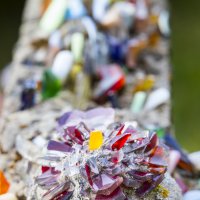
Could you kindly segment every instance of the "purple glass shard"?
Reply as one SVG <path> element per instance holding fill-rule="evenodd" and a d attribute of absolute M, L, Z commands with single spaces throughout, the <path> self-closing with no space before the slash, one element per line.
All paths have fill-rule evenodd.
<path fill-rule="evenodd" d="M 133 133 L 132 134 L 128 142 L 131 143 L 135 143 L 137 141 L 141 142 L 137 145 L 145 144 L 144 143 L 144 138 L 148 138 L 148 131 L 136 131 Z"/>
<path fill-rule="evenodd" d="M 85 118 L 90 119 L 97 117 L 99 118 L 100 117 L 104 118 L 106 115 L 108 119 L 111 118 L 109 119 L 113 119 L 115 111 L 113 110 L 115 109 L 110 108 L 106 108 L 100 107 L 98 108 L 92 109 L 86 112 L 85 114 Z"/>
<path fill-rule="evenodd" d="M 136 170 L 132 170 L 127 173 L 134 179 L 140 182 L 149 181 L 147 180 L 152 180 L 152 179 L 154 175 L 152 173 L 146 172 Z"/>
<path fill-rule="evenodd" d="M 87 176 L 86 169 L 85 167 L 80 167 L 80 174 L 84 179 L 88 180 Z"/>
<path fill-rule="evenodd" d="M 45 193 L 42 198 L 44 200 L 54 200 L 54 198 L 58 197 L 56 196 L 64 192 L 69 190 L 70 186 L 70 183 L 68 182 L 64 182 L 66 183 L 61 183 L 61 184 L 53 188 Z"/>
<path fill-rule="evenodd" d="M 122 177 L 118 177 L 115 179 L 110 176 L 106 174 L 102 174 L 93 179 L 93 185 L 92 185 L 94 190 L 97 194 L 110 195 L 116 188 L 120 186 L 123 181 L 123 178 Z"/>
<path fill-rule="evenodd" d="M 57 171 L 53 168 L 49 168 L 49 169 L 37 177 L 38 178 L 43 179 L 47 178 L 52 177 L 55 175 L 61 174 L 60 173 L 60 171 Z"/>
<path fill-rule="evenodd" d="M 49 187 L 57 184 L 58 183 L 57 180 L 58 176 L 59 178 L 60 172 L 55 170 L 54 168 L 51 168 L 39 176 L 38 177 L 37 176 L 35 180 L 39 186 L 40 185 L 42 187 Z"/>
<path fill-rule="evenodd" d="M 39 158 L 46 161 L 59 162 L 61 161 L 61 158 L 59 156 L 53 155 L 46 155 L 46 156 Z"/>
<path fill-rule="evenodd" d="M 136 195 L 140 197 L 141 198 L 142 198 L 147 194 L 157 187 L 162 181 L 164 179 L 164 175 L 162 174 L 160 175 L 158 175 L 154 177 L 152 181 L 145 181 L 142 185 L 142 186 L 137 189 L 136 190 Z"/>
<path fill-rule="evenodd" d="M 125 153 L 130 153 L 134 152 L 136 154 L 140 154 L 144 152 L 144 148 L 145 148 L 149 141 L 149 140 L 148 138 L 144 138 L 139 140 L 135 140 L 133 143 L 131 137 L 130 139 L 131 143 L 124 148 Z"/>
<path fill-rule="evenodd" d="M 45 190 L 49 190 L 53 187 L 54 187 L 58 186 L 59 182 L 58 184 L 57 178 L 51 178 L 47 179 L 43 180 L 44 181 L 39 183 L 41 184 L 37 183 L 41 186 L 41 188 Z"/>
<path fill-rule="evenodd" d="M 77 110 L 73 111 L 67 119 L 65 125 L 70 126 L 74 126 L 79 123 L 82 122 L 83 122 L 88 125 L 88 126 L 90 129 L 97 128 L 98 130 L 98 127 L 106 126 L 114 122 L 114 110 L 111 108 L 96 108 L 88 111 L 83 112 Z"/>
<path fill-rule="evenodd" d="M 157 166 L 166 167 L 168 166 L 167 161 L 165 157 L 165 151 L 162 147 L 158 146 L 157 146 L 154 151 L 152 155 L 149 158 L 149 159 L 148 163 L 152 166 Z"/>
<path fill-rule="evenodd" d="M 136 188 L 140 187 L 142 183 L 141 183 L 136 180 L 132 178 L 130 178 L 124 177 L 123 180 L 123 185 L 127 187 Z"/>
<path fill-rule="evenodd" d="M 43 188 L 48 189 L 52 188 L 52 187 L 57 185 L 58 183 L 58 181 L 57 180 L 59 175 L 55 175 L 53 176 L 52 174 L 52 176 L 44 178 L 40 177 L 38 177 L 35 179 L 36 183 L 42 187 Z"/>
<path fill-rule="evenodd" d="M 178 167 L 182 169 L 183 169 L 184 173 L 187 175 L 191 176 L 195 174 L 195 169 L 194 169 L 195 167 L 194 166 L 189 159 L 188 155 L 182 150 L 180 146 L 177 142 L 172 136 L 172 134 L 166 134 L 164 138 L 165 144 L 172 149 L 179 151 L 181 155 L 180 162 L 179 160 Z"/>
<path fill-rule="evenodd" d="M 105 170 L 106 172 L 107 173 L 113 176 L 114 176 L 118 175 L 122 173 L 122 168 L 119 164 L 119 166 L 110 167 Z"/>
<path fill-rule="evenodd" d="M 183 179 L 178 177 L 176 178 L 175 179 L 176 183 L 178 184 L 182 192 L 182 194 L 183 194 L 189 190 L 188 185 L 185 185 L 187 184 L 183 181 L 185 180 L 181 180 Z"/>
<path fill-rule="evenodd" d="M 122 131 L 123 135 L 124 133 L 128 133 L 132 134 L 136 133 L 136 130 L 133 126 L 129 125 L 126 129 Z"/>
<path fill-rule="evenodd" d="M 62 192 L 52 199 L 53 200 L 67 200 L 71 199 L 71 198 L 73 194 L 73 192 L 71 191 L 66 191 Z"/>
<path fill-rule="evenodd" d="M 96 200 L 127 200 L 127 199 L 123 192 L 122 193 L 122 189 L 119 187 L 115 189 L 111 194 L 106 196 L 107 195 L 97 194 L 97 195 L 95 199 Z"/>
<path fill-rule="evenodd" d="M 59 118 L 58 119 L 57 121 L 60 126 L 66 125 L 65 124 L 66 122 L 70 116 L 72 112 L 68 112 L 64 114 Z"/>
<path fill-rule="evenodd" d="M 73 150 L 73 148 L 69 145 L 64 143 L 51 140 L 50 140 L 48 144 L 47 149 L 50 150 L 65 152 L 72 152 Z"/>

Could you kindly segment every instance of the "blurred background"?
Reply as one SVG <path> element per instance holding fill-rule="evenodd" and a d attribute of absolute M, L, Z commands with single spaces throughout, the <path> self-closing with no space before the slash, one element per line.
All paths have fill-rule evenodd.
<path fill-rule="evenodd" d="M 199 150 L 200 144 L 199 145 L 200 137 L 200 108 L 199 104 L 200 96 L 200 55 L 199 51 L 200 47 L 200 11 L 199 13 L 200 4 L 199 0 L 184 1 L 176 0 L 170 0 L 171 10 L 171 27 L 172 31 L 171 42 L 171 62 L 173 67 L 172 86 L 172 100 L 173 104 L 172 109 L 172 120 L 174 125 L 176 137 L 183 147 L 189 151 Z M 19 26 L 21 22 L 21 16 L 25 0 L 20 0 L 14 1 L 9 0 L 5 1 L 1 1 L 0 6 L 0 67 L 2 68 L 7 64 L 8 64 L 12 57 L 12 50 L 18 37 Z"/>

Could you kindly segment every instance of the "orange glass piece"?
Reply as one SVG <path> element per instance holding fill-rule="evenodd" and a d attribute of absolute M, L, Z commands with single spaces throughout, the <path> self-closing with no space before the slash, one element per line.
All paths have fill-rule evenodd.
<path fill-rule="evenodd" d="M 140 53 L 146 48 L 147 48 L 149 43 L 148 38 L 141 38 L 143 39 L 138 39 L 137 43 L 136 41 L 135 44 L 131 45 L 130 45 L 126 60 L 128 66 L 131 67 L 135 67 L 136 63 Z"/>
<path fill-rule="evenodd" d="M 42 6 L 41 9 L 41 14 L 43 15 L 49 6 L 51 4 L 52 0 L 43 0 Z"/>
<path fill-rule="evenodd" d="M 160 34 L 159 33 L 155 31 L 156 32 L 151 33 L 151 35 L 149 37 L 149 46 L 152 47 L 156 47 L 156 46 L 158 43 L 160 39 Z"/>
<path fill-rule="evenodd" d="M 9 189 L 10 185 L 6 178 L 5 177 L 2 171 L 0 171 L 0 195 L 7 193 Z"/>
<path fill-rule="evenodd" d="M 103 135 L 101 131 L 97 130 L 93 131 L 90 132 L 89 146 L 89 150 L 96 150 L 100 148 L 102 146 L 103 142 Z"/>

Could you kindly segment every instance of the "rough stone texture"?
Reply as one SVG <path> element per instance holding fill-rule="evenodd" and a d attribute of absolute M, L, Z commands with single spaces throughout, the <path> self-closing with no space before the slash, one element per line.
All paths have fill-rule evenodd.
<path fill-rule="evenodd" d="M 2 111 L 2 116 L 0 120 L 0 153 L 0 169 L 4 171 L 6 176 L 11 183 L 10 192 L 22 199 L 26 191 L 26 186 L 37 169 L 37 157 L 42 154 L 44 144 L 51 138 L 56 139 L 55 129 L 56 125 L 56 119 L 63 113 L 72 109 L 75 98 L 70 92 L 65 92 L 54 98 L 45 102 L 42 102 L 32 109 L 25 111 L 19 111 L 20 100 L 19 95 L 21 91 L 21 86 L 20 81 L 35 75 L 41 76 L 43 71 L 42 67 L 36 66 L 33 68 L 29 68 L 21 63 L 24 58 L 33 51 L 30 46 L 30 41 L 40 35 L 42 35 L 37 29 L 38 20 L 40 16 L 39 10 L 42 0 L 27 0 L 22 25 L 20 29 L 20 37 L 16 45 L 13 57 L 13 60 L 9 67 L 4 72 L 3 89 L 4 87 L 4 101 Z M 158 124 L 163 127 L 167 127 L 170 126 L 170 101 L 167 104 L 152 111 L 147 113 L 144 111 L 137 116 L 133 116 L 128 109 L 121 110 L 117 110 L 117 116 L 116 120 L 120 120 L 124 121 L 131 120 L 137 120 L 140 125 L 145 127 L 145 124 L 151 123 Z M 163 55 L 163 59 L 155 62 L 151 57 L 146 57 L 146 62 L 150 65 L 150 69 L 157 71 L 160 75 L 156 77 L 156 86 L 159 87 L 163 86 L 169 89 L 169 77 L 168 48 L 165 41 L 159 45 L 159 52 Z M 163 182 L 163 186 L 169 189 L 170 193 L 168 199 L 180 200 L 181 198 L 180 191 L 172 178 L 168 174 Z M 8 195 L 7 197 L 0 197 L 3 200 L 15 200 L 17 197 Z M 156 199 L 157 193 L 153 192 L 145 199 Z M 96 105 L 94 103 L 89 102 L 84 105 L 83 108 L 94 106 Z M 131 101 L 129 96 L 126 96 L 123 100 L 125 104 Z M 132 199 L 137 199 L 133 194 Z"/>
<path fill-rule="evenodd" d="M 157 190 L 156 189 L 149 194 L 149 195 L 142 198 L 144 200 L 181 200 L 182 198 L 181 192 L 179 187 L 173 178 L 167 173 L 166 172 L 165 178 L 162 182 L 161 185 L 169 191 L 169 194 L 167 198 L 164 198 L 161 193 Z M 129 196 L 130 200 L 142 200 L 136 196 L 135 197 L 134 191 L 128 191 Z"/>

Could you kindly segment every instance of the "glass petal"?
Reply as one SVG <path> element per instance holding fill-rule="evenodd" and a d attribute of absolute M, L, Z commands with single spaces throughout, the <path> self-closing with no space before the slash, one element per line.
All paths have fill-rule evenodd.
<path fill-rule="evenodd" d="M 121 188 L 119 187 L 115 189 L 111 194 L 106 196 L 107 195 L 98 194 L 95 199 L 96 200 L 125 200 L 127 199 L 125 195 L 123 193 Z"/>
<path fill-rule="evenodd" d="M 119 135 L 115 137 L 111 143 L 111 146 L 112 150 L 120 150 L 125 144 L 131 135 L 132 134 L 126 133 L 125 134 Z"/>
<path fill-rule="evenodd" d="M 93 179 L 93 187 L 94 191 L 98 194 L 109 195 L 117 188 L 120 186 L 123 181 L 123 178 L 122 177 L 118 177 L 115 179 L 110 176 L 106 174 L 101 174 L 101 175 L 96 177 L 96 178 Z"/>
<path fill-rule="evenodd" d="M 152 133 L 152 135 L 150 137 L 149 143 L 147 145 L 145 149 L 145 153 L 150 154 L 152 153 L 154 149 L 158 144 L 158 137 L 156 133 Z"/>
<path fill-rule="evenodd" d="M 48 144 L 47 149 L 50 150 L 58 151 L 65 152 L 72 152 L 73 150 L 73 148 L 67 144 L 65 143 L 55 141 L 51 140 L 50 141 Z"/>
<path fill-rule="evenodd" d="M 160 184 L 164 178 L 164 175 L 162 174 L 160 175 L 158 175 L 154 177 L 152 181 L 145 181 L 142 185 L 142 186 L 137 189 L 136 190 L 136 195 L 140 197 L 141 198 L 145 196 L 146 194 L 150 192 Z"/>

